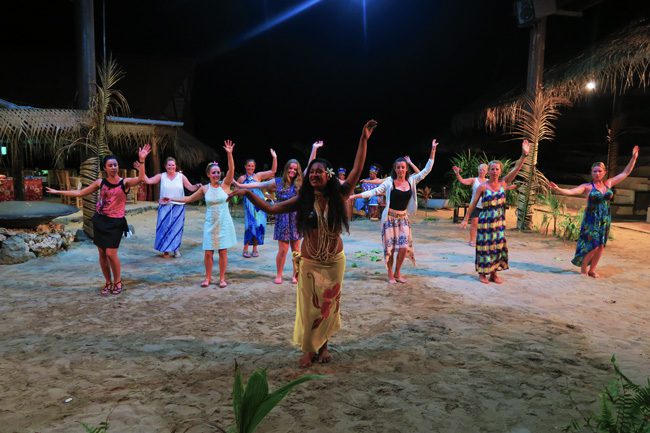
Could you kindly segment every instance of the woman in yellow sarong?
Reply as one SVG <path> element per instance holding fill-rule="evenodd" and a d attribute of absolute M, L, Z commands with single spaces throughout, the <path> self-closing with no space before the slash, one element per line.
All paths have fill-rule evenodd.
<path fill-rule="evenodd" d="M 364 126 L 359 142 L 354 164 L 345 182 L 340 183 L 335 175 L 334 168 L 329 161 L 319 158 L 312 160 L 307 167 L 308 182 L 304 182 L 298 195 L 288 200 L 271 205 L 246 190 L 235 190 L 231 195 L 245 196 L 263 211 L 274 214 L 297 211 L 298 231 L 304 236 L 300 254 L 294 252 L 294 259 L 298 273 L 298 280 L 296 302 L 296 315 L 293 338 L 293 343 L 300 346 L 303 353 L 299 361 L 300 367 L 308 367 L 315 361 L 326 363 L 332 359 L 327 345 L 328 341 L 341 327 L 340 312 L 340 302 L 345 266 L 345 258 L 341 236 L 343 229 L 349 232 L 349 218 L 344 206 L 358 181 L 365 161 L 368 140 L 377 124 L 375 120 L 370 120 Z"/>

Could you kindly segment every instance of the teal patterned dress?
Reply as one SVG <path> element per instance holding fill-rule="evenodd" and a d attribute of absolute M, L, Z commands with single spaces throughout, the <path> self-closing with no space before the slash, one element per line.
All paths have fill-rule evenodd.
<path fill-rule="evenodd" d="M 579 238 L 577 244 L 576 252 L 572 262 L 575 266 L 582 266 L 584 257 L 592 250 L 602 245 L 606 245 L 611 224 L 610 203 L 613 197 L 613 191 L 609 187 L 604 194 L 595 187 L 592 182 L 592 188 L 587 200 L 587 205 L 581 225 Z"/>

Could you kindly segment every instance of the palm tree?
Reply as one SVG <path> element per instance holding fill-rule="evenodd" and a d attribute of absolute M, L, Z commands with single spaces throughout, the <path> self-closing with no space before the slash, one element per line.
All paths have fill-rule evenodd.
<path fill-rule="evenodd" d="M 539 194 L 547 189 L 548 181 L 542 173 L 536 168 L 539 145 L 543 140 L 552 140 L 555 135 L 555 123 L 560 114 L 558 107 L 571 104 L 567 99 L 553 96 L 549 96 L 542 92 L 538 92 L 535 98 L 526 97 L 524 103 L 517 108 L 513 117 L 512 132 L 516 140 L 528 140 L 530 144 L 530 151 L 518 176 L 523 181 L 518 198 L 517 209 L 517 227 L 521 230 L 530 230 L 532 227 L 533 207 Z"/>
<path fill-rule="evenodd" d="M 80 174 L 82 187 L 88 186 L 100 176 L 100 162 L 103 157 L 112 153 L 108 145 L 107 116 L 128 114 L 129 110 L 128 102 L 122 93 L 114 87 L 124 77 L 124 73 L 118 66 L 114 59 L 109 58 L 104 66 L 98 66 L 98 74 L 99 82 L 96 93 L 90 103 L 88 131 L 86 137 L 75 141 L 59 149 L 57 156 L 67 153 L 75 147 L 82 146 L 88 150 L 92 156 L 83 161 L 80 166 Z M 92 217 L 94 213 L 97 200 L 97 192 L 83 197 L 83 229 L 89 236 L 93 237 Z"/>

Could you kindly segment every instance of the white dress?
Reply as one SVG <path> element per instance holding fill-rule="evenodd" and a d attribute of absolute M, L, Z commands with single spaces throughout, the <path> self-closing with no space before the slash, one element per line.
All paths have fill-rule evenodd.
<path fill-rule="evenodd" d="M 228 196 L 221 187 L 215 188 L 208 184 L 208 190 L 205 195 L 206 209 L 206 216 L 204 225 L 203 244 L 203 250 L 217 250 L 230 248 L 236 244 L 236 234 L 234 225 L 229 210 L 227 200 Z"/>

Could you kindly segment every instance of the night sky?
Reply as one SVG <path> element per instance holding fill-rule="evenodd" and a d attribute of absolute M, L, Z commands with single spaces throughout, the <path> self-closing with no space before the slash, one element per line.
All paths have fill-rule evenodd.
<path fill-rule="evenodd" d="M 387 165 L 396 157 L 408 152 L 415 161 L 425 161 L 432 137 L 440 138 L 442 155 L 458 151 L 464 143 L 450 132 L 450 119 L 466 107 L 524 83 L 527 65 L 528 29 L 517 28 L 511 1 L 375 0 L 327 0 L 307 2 L 280 0 L 201 1 L 197 0 L 106 0 L 106 40 L 108 49 L 128 73 L 121 87 L 130 102 L 133 116 L 159 118 L 185 77 L 192 77 L 192 101 L 183 118 L 192 133 L 207 144 L 221 149 L 222 140 L 231 137 L 237 144 L 235 155 L 238 166 L 250 156 L 269 162 L 268 146 L 278 150 L 280 165 L 290 157 L 305 158 L 312 142 L 320 138 L 326 142 L 321 155 L 349 168 L 362 125 L 367 119 L 375 118 L 380 122 L 367 159 Z M 0 70 L 0 97 L 20 104 L 42 107 L 73 107 L 75 87 L 74 28 L 73 5 L 69 0 L 26 1 L 3 3 L 0 24 L 3 29 L 3 64 Z M 587 9 L 582 18 L 553 16 L 549 19 L 546 65 L 565 60 L 640 14 L 648 17 L 649 1 L 609 0 Z M 313 3 L 311 7 L 248 40 L 244 35 L 301 4 Z M 95 1 L 97 60 L 102 56 L 102 1 Z M 517 147 L 505 146 L 503 152 L 515 152 Z M 590 3 L 577 0 L 572 4 Z"/>

